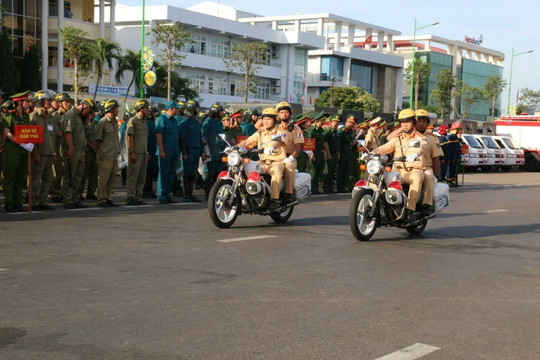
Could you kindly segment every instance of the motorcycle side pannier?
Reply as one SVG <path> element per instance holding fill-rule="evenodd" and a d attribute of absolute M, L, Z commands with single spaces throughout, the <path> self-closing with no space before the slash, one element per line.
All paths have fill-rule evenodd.
<path fill-rule="evenodd" d="M 295 197 L 299 200 L 304 198 L 310 193 L 311 189 L 311 178 L 310 174 L 301 172 L 297 172 L 295 175 L 294 185 Z"/>
<path fill-rule="evenodd" d="M 440 183 L 435 184 L 434 192 L 434 196 L 433 203 L 435 211 L 438 212 L 443 211 L 441 210 L 449 205 L 449 187 L 447 184 L 438 182 Z"/>

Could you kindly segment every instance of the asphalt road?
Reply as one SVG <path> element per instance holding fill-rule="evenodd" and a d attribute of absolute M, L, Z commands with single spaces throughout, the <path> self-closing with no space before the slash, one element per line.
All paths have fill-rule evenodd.
<path fill-rule="evenodd" d="M 370 242 L 355 241 L 348 226 L 349 195 L 313 196 L 298 206 L 288 224 L 275 225 L 269 217 L 242 215 L 231 229 L 219 230 L 210 223 L 205 203 L 130 207 L 103 209 L 67 210 L 29 214 L 0 214 L 0 359 L 79 359 L 330 359 L 395 360 L 430 359 L 540 359 L 540 174 L 513 172 L 492 174 L 466 174 L 464 187 L 451 190 L 451 207 L 430 221 L 423 235 L 411 238 L 403 229 L 380 228 Z M 122 189 L 117 190 L 118 201 L 122 200 Z"/>

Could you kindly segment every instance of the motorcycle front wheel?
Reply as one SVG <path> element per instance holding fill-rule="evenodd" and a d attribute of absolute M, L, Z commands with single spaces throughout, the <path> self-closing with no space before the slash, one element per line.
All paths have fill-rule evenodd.
<path fill-rule="evenodd" d="M 279 213 L 273 213 L 270 215 L 273 220 L 277 223 L 285 223 L 292 215 L 294 207 L 290 207 Z"/>
<path fill-rule="evenodd" d="M 229 205 L 231 197 L 236 197 L 236 194 L 232 193 L 233 185 L 231 180 L 218 180 L 213 186 L 209 194 L 208 207 L 210 217 L 215 226 L 222 228 L 228 228 L 233 225 L 238 215 L 238 208 L 239 204 L 238 201 L 234 201 L 232 206 Z"/>
<path fill-rule="evenodd" d="M 373 191 L 366 189 L 360 189 L 355 195 L 350 204 L 349 215 L 349 221 L 351 230 L 356 239 L 362 241 L 368 241 L 375 233 L 377 226 L 376 227 L 377 222 L 376 215 L 372 218 L 368 220 L 368 213 L 374 205 L 373 202 Z"/>

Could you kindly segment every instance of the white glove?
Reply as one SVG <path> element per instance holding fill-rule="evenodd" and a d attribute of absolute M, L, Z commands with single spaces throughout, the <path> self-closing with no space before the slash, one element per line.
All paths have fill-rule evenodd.
<path fill-rule="evenodd" d="M 438 180 L 436 176 L 432 175 L 434 183 L 437 184 L 438 182 Z"/>
<path fill-rule="evenodd" d="M 307 155 L 310 159 L 312 155 L 312 151 L 310 150 L 304 150 L 304 151 Z"/>
<path fill-rule="evenodd" d="M 290 155 L 290 156 L 283 160 L 283 164 L 285 164 L 293 162 L 295 159 L 296 158 L 292 155 Z"/>
<path fill-rule="evenodd" d="M 360 159 L 363 161 L 367 161 L 368 157 L 369 159 L 369 155 L 368 153 L 364 153 L 362 154 Z"/>
<path fill-rule="evenodd" d="M 275 153 L 276 152 L 274 148 L 272 147 L 267 147 L 266 149 L 265 147 L 263 153 L 266 155 L 271 155 Z"/>
<path fill-rule="evenodd" d="M 406 162 L 413 162 L 418 158 L 418 154 L 416 153 L 408 156 L 407 155 Z"/>

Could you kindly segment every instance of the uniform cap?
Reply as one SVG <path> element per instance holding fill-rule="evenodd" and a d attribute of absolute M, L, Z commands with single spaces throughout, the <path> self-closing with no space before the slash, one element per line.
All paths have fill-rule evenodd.
<path fill-rule="evenodd" d="M 378 117 L 374 118 L 374 119 L 370 121 L 370 126 L 376 125 L 381 121 L 381 117 Z"/>
<path fill-rule="evenodd" d="M 338 115 L 334 116 L 334 117 L 329 120 L 333 122 L 335 121 L 340 122 L 340 120 L 339 115 Z"/>
<path fill-rule="evenodd" d="M 232 119 L 234 119 L 238 117 L 243 116 L 243 115 L 242 111 L 238 111 L 234 113 L 231 116 Z"/>
<path fill-rule="evenodd" d="M 351 122 L 355 124 L 356 124 L 356 118 L 355 116 L 351 114 L 351 115 L 348 116 L 346 120 L 346 122 Z"/>
<path fill-rule="evenodd" d="M 165 110 L 173 109 L 174 108 L 179 109 L 179 105 L 175 102 L 172 100 L 171 100 L 167 102 L 165 106 Z"/>

